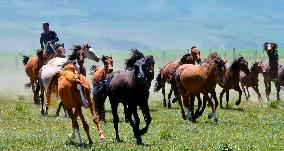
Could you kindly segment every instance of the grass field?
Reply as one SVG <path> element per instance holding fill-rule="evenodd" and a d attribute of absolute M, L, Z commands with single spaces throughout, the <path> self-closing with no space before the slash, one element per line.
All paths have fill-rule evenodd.
<path fill-rule="evenodd" d="M 208 107 L 202 117 L 198 119 L 197 123 L 182 120 L 179 109 L 176 103 L 171 110 L 162 107 L 162 97 L 161 93 L 153 93 L 151 88 L 151 92 L 149 101 L 151 113 L 153 119 L 148 132 L 143 136 L 143 140 L 146 145 L 142 146 L 135 145 L 135 140 L 130 125 L 123 122 L 119 122 L 120 134 L 124 142 L 118 144 L 115 140 L 115 133 L 112 122 L 112 116 L 110 112 L 109 102 L 107 100 L 107 124 L 103 124 L 107 140 L 101 144 L 98 141 L 98 135 L 94 125 L 91 121 L 91 117 L 88 111 L 84 111 L 89 123 L 94 144 L 91 149 L 94 150 L 231 150 L 284 150 L 284 104 L 282 100 L 280 103 L 274 101 L 262 103 L 258 103 L 256 95 L 251 91 L 252 97 L 251 102 L 245 101 L 244 96 L 241 105 L 243 111 L 234 109 L 237 107 L 234 104 L 237 98 L 237 94 L 233 90 L 230 100 L 231 109 L 227 110 L 222 110 L 218 109 L 217 114 L 219 118 L 218 124 L 214 123 L 206 118 L 210 111 Z M 50 112 L 50 117 L 44 117 L 40 115 L 40 107 L 33 104 L 31 90 L 25 91 L 23 84 L 28 81 L 19 57 L 18 52 L 0 52 L 0 77 L 1 81 L 0 92 L 0 150 L 78 150 L 77 140 L 71 144 L 66 143 L 66 137 L 71 131 L 71 121 L 67 118 L 60 117 L 60 118 L 53 117 L 55 111 L 54 107 Z M 155 50 L 155 51 L 148 50 L 143 53 L 154 55 L 155 61 L 155 72 L 157 73 L 162 65 L 169 60 L 173 60 L 185 53 L 185 50 L 167 50 L 164 59 L 162 51 Z M 123 60 L 129 56 L 129 51 L 104 51 L 100 50 L 98 54 L 112 55 L 114 59 L 114 70 L 123 69 Z M 237 50 L 237 54 L 241 54 L 251 62 L 253 62 L 253 49 Z M 226 58 L 231 63 L 232 57 L 232 51 L 224 51 L 218 51 L 224 58 L 226 53 Z M 260 92 L 264 98 L 264 90 L 262 76 L 260 76 Z M 266 54 L 259 51 L 257 60 L 266 59 Z M 209 51 L 205 50 L 201 52 L 202 59 L 208 55 Z M 280 59 L 284 58 L 284 51 L 281 49 L 279 52 Z M 275 100 L 275 89 L 273 86 L 271 98 Z M 95 63 L 87 60 L 86 65 L 88 67 Z M 122 107 L 119 109 L 121 120 L 123 120 Z M 83 130 L 81 129 L 85 143 L 87 138 Z M 25 51 L 21 53 L 33 54 L 33 51 Z M 80 149 L 90 149 L 82 146 Z M 217 94 L 221 91 L 218 87 Z M 282 90 L 281 96 L 284 97 Z M 283 59 L 279 63 L 284 62 Z"/>

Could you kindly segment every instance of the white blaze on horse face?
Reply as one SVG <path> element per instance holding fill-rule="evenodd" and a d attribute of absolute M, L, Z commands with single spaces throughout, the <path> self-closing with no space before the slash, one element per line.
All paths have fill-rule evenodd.
<path fill-rule="evenodd" d="M 271 50 L 273 45 L 271 44 L 267 44 L 267 50 L 271 51 L 269 50 Z"/>
<path fill-rule="evenodd" d="M 79 84 L 77 84 L 77 89 L 79 90 L 81 98 L 82 103 L 84 107 L 87 107 L 88 105 L 86 102 L 86 100 L 82 91 L 82 86 Z"/>
<path fill-rule="evenodd" d="M 97 62 L 99 61 L 99 57 L 95 52 L 93 48 L 88 48 L 90 49 L 86 50 L 85 54 L 84 52 L 86 58 L 93 60 Z"/>

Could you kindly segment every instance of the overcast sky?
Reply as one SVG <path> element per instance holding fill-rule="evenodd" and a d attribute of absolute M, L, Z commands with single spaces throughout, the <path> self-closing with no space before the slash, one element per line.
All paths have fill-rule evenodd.
<path fill-rule="evenodd" d="M 48 0 L 44 1 L 40 0 L 0 0 L 0 50 L 22 50 L 35 49 L 40 47 L 39 40 L 41 29 L 41 24 L 44 20 L 50 22 L 51 29 L 56 31 L 61 41 L 65 43 L 68 48 L 73 44 L 88 43 L 93 45 L 98 49 L 110 49 L 127 50 L 131 48 L 148 49 L 184 49 L 196 45 L 202 48 L 213 48 L 217 49 L 224 48 L 259 48 L 266 41 L 274 41 L 279 43 L 281 48 L 284 44 L 284 0 L 238 0 L 234 1 L 230 0 L 201 0 L 197 1 L 183 0 L 145 0 L 141 1 L 125 0 L 104 1 L 100 0 L 86 0 L 82 1 L 76 0 Z"/>

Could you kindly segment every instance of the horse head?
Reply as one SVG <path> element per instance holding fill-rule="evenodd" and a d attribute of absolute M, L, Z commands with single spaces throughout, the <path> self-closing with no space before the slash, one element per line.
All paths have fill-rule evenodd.
<path fill-rule="evenodd" d="M 112 56 L 105 56 L 103 55 L 101 59 L 104 65 L 108 72 L 109 73 L 111 73 L 113 70 L 113 61 Z"/>
<path fill-rule="evenodd" d="M 191 49 L 191 54 L 197 63 L 200 63 L 201 61 L 200 54 L 200 50 L 195 46 L 194 45 Z"/>
<path fill-rule="evenodd" d="M 247 60 L 243 59 L 245 58 L 241 56 L 237 59 L 237 61 L 240 67 L 240 70 L 247 74 L 251 73 L 250 72 L 249 67 L 248 69 L 248 64 Z"/>
<path fill-rule="evenodd" d="M 54 44 L 53 46 L 56 52 L 56 56 L 59 57 L 60 57 L 64 58 L 65 56 L 65 52 L 66 52 L 64 47 L 64 43 L 56 43 L 58 44 Z"/>
<path fill-rule="evenodd" d="M 134 74 L 136 82 L 138 82 L 140 84 L 145 84 L 147 80 L 147 76 L 149 72 L 148 69 L 149 66 L 147 64 L 145 58 L 143 58 L 138 60 L 137 60 L 134 65 Z"/>
<path fill-rule="evenodd" d="M 192 54 L 186 53 L 188 54 L 183 55 L 181 59 L 180 60 L 180 64 L 194 64 L 195 63 L 195 59 L 193 58 Z"/>
<path fill-rule="evenodd" d="M 276 50 L 277 52 L 278 46 L 276 43 L 269 42 L 265 42 L 263 46 L 264 50 L 268 53 L 274 53 Z"/>
<path fill-rule="evenodd" d="M 100 60 L 99 56 L 95 53 L 94 49 L 88 44 L 84 44 L 82 47 L 82 49 L 84 53 L 84 57 L 95 61 L 98 62 Z"/>
<path fill-rule="evenodd" d="M 228 61 L 225 61 L 220 57 L 216 58 L 213 59 L 214 62 L 217 66 L 216 75 L 217 79 L 217 83 L 223 84 L 224 83 L 225 83 L 226 65 L 226 62 Z"/>

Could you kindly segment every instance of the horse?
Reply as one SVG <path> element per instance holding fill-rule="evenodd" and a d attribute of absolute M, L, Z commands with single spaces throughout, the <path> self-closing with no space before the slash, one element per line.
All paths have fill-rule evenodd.
<path fill-rule="evenodd" d="M 284 84 L 284 63 L 282 64 L 280 64 L 278 70 L 277 86 L 277 99 L 279 102 L 280 98 L 280 94 L 279 94 L 281 89 L 281 85 L 283 88 Z"/>
<path fill-rule="evenodd" d="M 105 122 L 105 111 L 104 106 L 105 100 L 107 96 L 105 95 L 98 95 L 98 93 L 101 89 L 100 85 L 103 79 L 104 80 L 106 78 L 107 74 L 110 74 L 113 70 L 113 60 L 111 56 L 102 56 L 101 60 L 103 63 L 103 65 L 98 67 L 94 65 L 91 68 L 92 79 L 93 87 L 93 101 L 95 104 L 95 109 L 99 116 L 99 119 Z"/>
<path fill-rule="evenodd" d="M 36 55 L 36 56 L 31 57 L 21 54 L 20 54 L 23 58 L 23 63 L 25 66 L 25 71 L 27 75 L 30 79 L 30 81 L 33 93 L 34 93 L 34 102 L 35 104 L 39 104 L 40 102 L 38 96 L 39 96 L 38 93 L 40 89 L 40 86 L 38 82 L 38 77 L 39 71 L 44 64 L 48 61 L 44 51 L 42 49 L 38 49 Z M 59 44 L 59 43 L 54 45 L 55 51 L 55 56 L 62 57 L 64 57 L 65 50 L 64 48 L 64 44 Z"/>
<path fill-rule="evenodd" d="M 222 103 L 222 98 L 225 92 L 226 92 L 226 99 L 227 105 L 226 103 L 226 108 L 228 108 L 229 96 L 229 90 L 231 89 L 235 89 L 233 90 L 238 91 L 239 95 L 238 101 L 235 104 L 239 106 L 241 99 L 242 91 L 239 85 L 240 79 L 240 71 L 242 71 L 246 74 L 250 74 L 250 72 L 248 66 L 248 62 L 243 58 L 245 57 L 240 56 L 239 58 L 235 59 L 231 65 L 230 65 L 226 71 L 225 78 L 224 76 L 225 80 L 224 79 L 223 83 L 218 83 L 222 90 L 220 94 L 220 108 L 223 108 Z"/>
<path fill-rule="evenodd" d="M 38 79 L 38 75 L 40 68 L 44 65 L 45 59 L 43 54 L 43 50 L 42 49 L 38 49 L 36 53 L 36 56 L 31 57 L 24 55 L 21 54 L 23 58 L 23 63 L 25 66 L 25 71 L 30 80 L 30 85 L 31 85 L 34 96 L 33 99 L 35 104 L 39 104 L 39 100 L 36 91 L 38 91 L 39 87 L 39 85 L 37 81 Z"/>
<path fill-rule="evenodd" d="M 278 74 L 278 70 L 279 62 L 278 64 L 279 59 L 278 52 L 278 46 L 276 43 L 266 42 L 265 42 L 263 46 L 264 50 L 265 51 L 266 51 L 269 58 L 269 61 L 264 63 L 263 71 L 262 75 L 263 74 L 266 93 L 266 100 L 269 101 L 269 97 L 271 90 L 271 82 L 272 80 L 275 84 L 277 90 L 277 82 Z"/>
<path fill-rule="evenodd" d="M 141 136 L 146 133 L 151 122 L 151 117 L 148 104 L 149 92 L 149 84 L 147 80 L 147 75 L 149 75 L 149 68 L 151 68 L 149 63 L 146 63 L 149 61 L 146 57 L 135 61 L 134 65 L 132 70 L 127 70 L 117 71 L 107 76 L 105 81 L 105 85 L 110 102 L 113 116 L 113 120 L 114 126 L 116 133 L 116 140 L 120 142 L 120 138 L 118 132 L 118 126 L 119 118 L 117 112 L 118 105 L 121 103 L 124 105 L 124 113 L 127 119 L 132 127 L 137 144 L 142 144 Z M 137 113 L 137 109 L 138 105 L 142 111 L 146 125 L 143 129 L 139 129 L 140 120 Z M 132 115 L 134 116 L 135 122 L 132 119 Z"/>
<path fill-rule="evenodd" d="M 74 45 L 72 50 L 72 54 L 70 55 L 68 59 L 64 58 L 61 58 L 57 57 L 50 60 L 47 64 L 42 67 L 39 74 L 39 78 L 41 93 L 40 97 L 41 99 L 42 110 L 41 111 L 42 115 L 47 115 L 48 111 L 44 112 L 43 105 L 44 107 L 44 93 L 47 89 L 49 85 L 52 78 L 56 72 L 61 71 L 64 64 L 65 63 L 69 60 L 73 60 L 76 62 L 77 70 L 79 70 L 81 74 L 86 75 L 85 69 L 83 65 L 85 57 L 86 58 L 96 61 L 97 62 L 99 61 L 99 57 L 91 46 L 87 44 L 86 44 L 82 46 L 80 45 Z M 64 104 L 60 103 L 56 113 L 57 117 L 59 115 L 60 109 L 63 105 Z"/>
<path fill-rule="evenodd" d="M 158 92 L 161 88 L 164 100 L 163 98 L 163 106 L 165 107 L 167 106 L 165 94 L 165 85 L 166 83 L 170 83 L 170 77 L 171 73 L 175 72 L 178 67 L 183 64 L 195 64 L 195 62 L 200 63 L 201 59 L 200 58 L 200 51 L 196 47 L 192 47 L 191 49 L 191 53 L 189 55 L 189 53 L 182 56 L 180 60 L 171 61 L 163 66 L 156 78 L 156 84 L 155 82 L 154 92 Z M 168 95 L 168 108 L 171 108 L 171 104 L 170 100 L 173 90 L 171 87 L 169 94 Z"/>
<path fill-rule="evenodd" d="M 208 116 L 208 118 L 213 118 L 214 122 L 218 122 L 218 119 L 216 115 L 216 111 L 218 104 L 218 102 L 215 89 L 218 82 L 223 82 L 225 72 L 226 72 L 225 64 L 226 62 L 222 60 L 216 52 L 210 54 L 204 61 L 201 65 L 185 64 L 178 67 L 175 73 L 175 77 L 177 84 L 178 89 L 174 89 L 174 93 L 176 98 L 180 100 L 183 98 L 183 103 L 187 111 L 187 119 L 191 121 L 195 122 L 198 117 L 202 115 L 206 106 L 206 101 L 208 100 L 211 107 L 212 111 Z M 198 109 L 194 112 L 194 102 L 196 96 L 198 100 Z M 204 95 L 203 100 L 203 104 L 201 112 L 200 110 L 202 101 L 200 97 L 201 92 Z M 214 100 L 216 105 L 210 100 L 208 94 L 210 93 Z"/>
<path fill-rule="evenodd" d="M 83 105 L 84 100 L 81 99 L 80 93 L 76 88 L 78 84 L 82 86 L 83 93 L 88 102 L 92 116 L 93 121 L 98 129 L 100 142 L 101 141 L 105 139 L 104 133 L 100 125 L 99 119 L 97 118 L 96 113 L 94 109 L 94 105 L 90 97 L 90 86 L 88 81 L 86 77 L 81 74 L 77 74 L 75 66 L 72 64 L 68 64 L 64 66 L 63 70 L 56 73 L 54 75 L 51 81 L 47 91 L 47 106 L 51 105 L 50 104 L 51 96 L 52 93 L 56 93 L 64 104 L 70 118 L 71 118 L 72 122 L 73 133 L 69 135 L 68 136 L 68 141 L 70 141 L 75 138 L 75 132 L 76 132 L 79 139 L 79 144 L 82 145 L 83 143 L 79 130 L 79 125 L 77 121 L 78 114 L 82 122 L 83 126 L 84 129 L 87 134 L 89 145 L 92 145 L 93 143 L 89 133 L 89 126 L 86 121 L 82 112 L 81 108 Z M 76 109 L 74 111 L 74 113 L 72 109 Z"/>
<path fill-rule="evenodd" d="M 262 98 L 258 88 L 258 81 L 259 83 L 258 76 L 261 72 L 262 74 L 263 68 L 262 62 L 255 62 L 252 66 L 249 74 L 244 73 L 243 71 L 240 71 L 240 81 L 242 89 L 245 95 L 247 100 L 249 99 L 250 95 L 248 88 L 251 87 L 252 87 L 254 91 L 255 91 L 258 96 L 258 100 L 261 101 L 262 101 Z M 247 94 L 246 92 L 247 90 Z"/>

